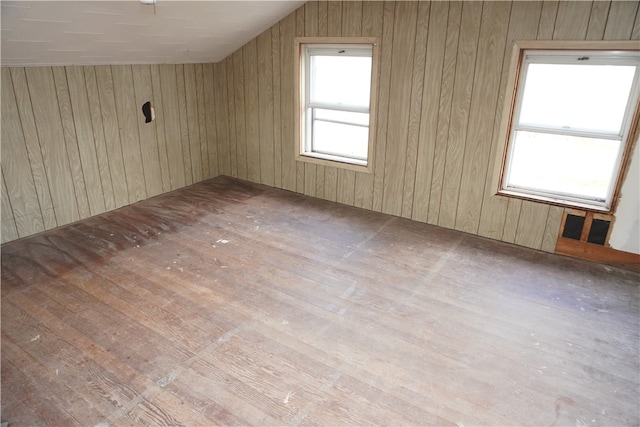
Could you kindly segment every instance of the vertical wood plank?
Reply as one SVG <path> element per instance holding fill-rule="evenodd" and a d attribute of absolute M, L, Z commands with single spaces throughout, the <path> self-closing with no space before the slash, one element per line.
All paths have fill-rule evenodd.
<path fill-rule="evenodd" d="M 412 86 L 409 117 L 406 155 L 404 177 L 401 215 L 406 218 L 412 218 L 417 163 L 417 155 L 421 123 L 422 107 L 425 67 L 426 51 L 428 32 L 430 7 L 430 3 L 423 2 L 418 4 L 415 50 L 412 77 Z"/>
<path fill-rule="evenodd" d="M 182 152 L 182 159 L 184 163 L 185 184 L 190 186 L 194 181 L 192 160 L 191 157 L 191 149 L 188 120 L 186 93 L 184 70 L 184 65 L 182 64 L 175 65 L 177 97 L 178 103 L 177 105 L 180 140 L 179 141 Z"/>
<path fill-rule="evenodd" d="M 254 38 L 243 47 L 245 87 L 246 132 L 247 148 L 247 171 L 248 179 L 253 182 L 260 182 L 261 171 L 260 152 L 260 124 L 258 90 L 257 45 L 257 40 Z"/>
<path fill-rule="evenodd" d="M 13 86 L 9 69 L 2 67 L 1 100 L 1 112 L 2 122 L 1 131 L 2 155 L 1 159 L 3 180 L 2 211 L 2 238 L 3 242 L 37 233 L 43 231 L 45 227 L 36 190 L 34 179 L 16 102 Z"/>
<path fill-rule="evenodd" d="M 259 134 L 260 182 L 273 187 L 275 183 L 274 154 L 273 127 L 274 118 L 273 115 L 273 62 L 271 41 L 272 41 L 271 31 L 267 30 L 257 37 L 258 87 L 259 119 Z"/>
<path fill-rule="evenodd" d="M 205 64 L 203 67 L 204 89 L 204 94 L 205 108 L 207 112 L 206 120 L 207 136 L 207 142 L 209 158 L 210 176 L 215 177 L 220 174 L 218 156 L 217 133 L 216 118 L 217 114 L 215 98 L 215 77 L 213 64 Z"/>
<path fill-rule="evenodd" d="M 374 37 L 378 38 L 378 50 L 382 36 L 383 14 L 383 2 L 379 1 L 363 1 L 362 22 L 362 35 L 366 37 Z M 372 209 L 373 203 L 373 191 L 374 173 L 356 173 L 355 180 L 355 185 L 354 206 L 361 207 L 367 209 Z M 378 61 L 378 67 L 377 71 L 378 79 L 374 84 L 378 85 L 378 94 L 380 90 L 381 61 Z M 375 142 L 374 149 L 369 155 L 369 163 L 375 165 Z M 376 119 L 379 120 L 380 113 L 378 110 Z M 370 129 L 370 132 L 376 132 L 377 128 Z"/>
<path fill-rule="evenodd" d="M 374 161 L 374 174 L 372 200 L 372 206 L 374 211 L 382 211 L 383 203 L 383 191 L 385 171 L 387 138 L 387 132 L 389 124 L 389 111 L 390 95 L 393 48 L 394 23 L 395 17 L 395 5 L 393 2 L 385 1 L 383 7 L 383 18 L 382 39 L 380 49 L 380 59 L 381 67 L 379 77 L 378 108 L 376 127 L 376 137 Z"/>
<path fill-rule="evenodd" d="M 29 91 L 32 103 L 35 122 L 49 185 L 49 187 L 58 225 L 68 224 L 80 219 L 73 181 L 66 149 L 59 108 L 57 104 L 55 86 L 51 67 L 29 67 L 25 69 Z"/>
<path fill-rule="evenodd" d="M 559 1 L 544 1 L 540 18 L 539 23 L 537 39 L 540 40 L 551 40 L 553 37 L 556 20 L 558 13 L 559 5 Z"/>
<path fill-rule="evenodd" d="M 304 193 L 305 164 L 304 162 L 294 161 L 296 169 L 296 191 L 299 193 Z M 295 12 L 295 37 L 300 37 L 304 36 L 304 6 L 300 6 Z M 295 152 L 294 146 L 292 143 L 291 149 Z M 297 114 L 297 111 L 294 111 L 294 114 Z M 294 145 L 295 143 L 295 134 L 294 136 Z M 294 91 L 294 97 L 295 95 L 295 89 Z M 293 105 L 296 106 L 295 102 Z M 295 132 L 295 125 L 294 130 Z"/>
<path fill-rule="evenodd" d="M 504 224 L 503 226 L 501 240 L 506 242 L 513 243 L 515 242 L 516 234 L 519 221 L 522 204 L 522 200 L 518 199 L 509 199 L 508 201 L 506 214 L 504 217 Z"/>
<path fill-rule="evenodd" d="M 228 122 L 226 72 L 226 66 L 223 61 L 213 65 L 214 73 L 214 85 L 215 93 L 214 97 L 216 116 L 216 137 L 218 150 L 219 174 L 230 176 L 231 172 L 230 154 Z"/>
<path fill-rule="evenodd" d="M 534 39 L 541 29 L 545 33 L 552 34 L 553 26 L 546 24 L 555 22 L 555 12 L 551 13 L 545 11 L 546 2 L 514 2 L 511 9 L 507 39 L 505 47 L 500 84 L 493 125 L 491 152 L 496 156 L 501 156 L 503 153 L 496 153 L 499 142 L 500 129 L 505 95 L 512 47 L 515 40 Z M 493 164 L 490 159 L 487 165 L 487 173 L 484 185 L 484 193 L 478 230 L 478 234 L 486 237 L 513 242 L 520 213 L 521 200 L 507 198 L 494 195 L 497 189 L 492 187 L 493 183 Z M 543 15 L 547 17 L 545 21 L 540 21 Z"/>
<path fill-rule="evenodd" d="M 478 45 L 478 52 L 467 135 L 463 160 L 459 197 L 456 211 L 455 228 L 465 232 L 477 234 L 478 230 L 484 193 L 484 188 L 491 162 L 491 149 L 494 118 L 498 116 L 497 103 L 501 74 L 505 53 L 505 43 L 507 36 L 511 5 L 507 2 L 486 2 L 483 7 L 482 22 Z"/>
<path fill-rule="evenodd" d="M 633 29 L 632 31 L 631 40 L 640 40 L 640 7 L 637 13 L 636 12 L 636 17 Z"/>
<path fill-rule="evenodd" d="M 636 1 L 613 1 L 608 16 L 603 40 L 627 40 L 631 39 L 635 20 L 640 2 Z"/>
<path fill-rule="evenodd" d="M 523 200 L 515 239 L 515 244 L 535 249 L 540 249 L 542 244 L 543 237 L 547 223 L 549 209 L 549 205 Z"/>
<path fill-rule="evenodd" d="M 113 188 L 115 204 L 115 208 L 129 204 L 129 196 L 127 186 L 127 181 L 119 132 L 119 127 L 116 109 L 116 104 L 114 96 L 113 80 L 111 67 L 107 66 L 95 67 L 96 77 L 100 102 L 100 110 L 103 126 L 105 143 Z"/>
<path fill-rule="evenodd" d="M 274 185 L 279 188 L 282 187 L 282 142 L 281 133 L 282 129 L 281 110 L 281 86 L 280 73 L 281 59 L 280 47 L 281 43 L 280 38 L 280 24 L 278 23 L 271 28 L 272 40 L 273 91 L 274 95 L 273 102 L 273 114 L 274 118 L 273 127 L 274 149 Z"/>
<path fill-rule="evenodd" d="M 170 177 L 171 191 L 186 185 L 184 160 L 181 142 L 180 127 L 180 115 L 178 105 L 178 97 L 176 75 L 176 66 L 171 64 L 159 66 L 164 122 L 164 131 L 166 142 L 167 154 Z"/>
<path fill-rule="evenodd" d="M 463 2 L 463 8 L 454 89 L 445 163 L 445 170 L 438 225 L 453 229 L 455 223 L 462 170 L 463 159 L 468 133 L 469 112 L 473 87 L 481 15 L 482 16 L 483 3 Z"/>
<path fill-rule="evenodd" d="M 4 173 L 3 171 L 1 175 L 2 179 L 1 195 L 0 204 L 1 215 L 0 234 L 0 242 L 3 243 L 9 242 L 15 240 L 19 237 L 8 195 L 8 191 L 5 184 Z"/>
<path fill-rule="evenodd" d="M 235 122 L 236 126 L 235 130 L 236 136 L 237 164 L 237 169 L 238 177 L 244 179 L 248 179 L 247 160 L 247 149 L 246 126 L 245 89 L 243 49 L 239 49 L 232 56 L 234 75 L 234 100 L 236 116 Z"/>
<path fill-rule="evenodd" d="M 58 225 L 49 188 L 49 184 L 44 161 L 36 128 L 35 120 L 30 97 L 24 68 L 11 68 L 10 70 L 18 112 L 28 156 L 36 192 L 45 229 L 49 229 L 54 228 Z"/>
<path fill-rule="evenodd" d="M 554 30 L 553 39 L 558 40 L 583 40 L 585 39 L 591 12 L 591 2 L 579 2 L 563 1 L 559 3 Z"/>
<path fill-rule="evenodd" d="M 211 178 L 211 173 L 209 165 L 208 145 L 207 143 L 208 139 L 206 125 L 206 117 L 207 111 L 205 110 L 204 91 L 204 85 L 203 64 L 196 64 L 195 74 L 196 78 L 196 89 L 198 118 L 198 124 L 200 139 L 200 157 L 202 165 L 203 179 Z"/>
<path fill-rule="evenodd" d="M 158 139 L 155 122 L 145 123 L 145 119 L 141 111 L 142 105 L 146 102 L 150 102 L 155 111 L 157 107 L 153 95 L 151 69 L 149 65 L 132 65 L 133 90 L 138 114 L 135 115 L 141 150 L 146 196 L 151 197 L 163 193 L 163 183 L 161 173 Z"/>
<path fill-rule="evenodd" d="M 66 149 L 70 167 L 80 219 L 91 216 L 87 193 L 76 133 L 69 91 L 67 82 L 67 78 L 64 67 L 52 67 L 55 87 Z"/>
<path fill-rule="evenodd" d="M 449 7 L 447 30 L 440 96 L 438 107 L 438 118 L 436 136 L 436 143 L 434 148 L 433 167 L 428 209 L 427 222 L 431 224 L 438 224 L 444 176 L 447 145 L 454 87 L 454 77 L 456 70 L 456 63 L 462 13 L 462 2 L 450 2 Z"/>
<path fill-rule="evenodd" d="M 102 187 L 104 193 L 105 209 L 110 210 L 116 208 L 116 203 L 109 161 L 101 110 L 101 105 L 96 74 L 96 67 L 86 66 L 83 69 L 89 107 L 89 113 L 91 117 L 91 121 L 98 165 Z"/>
<path fill-rule="evenodd" d="M 66 67 L 66 73 L 70 97 L 72 112 L 77 138 L 80 158 L 86 186 L 88 202 L 91 215 L 95 215 L 105 212 L 106 208 L 105 201 L 105 192 L 101 181 L 100 168 L 98 161 L 87 92 L 87 87 L 85 83 L 85 75 L 82 67 Z"/>
<path fill-rule="evenodd" d="M 438 112 L 445 51 L 449 2 L 432 2 L 430 10 L 425 65 L 422 106 L 420 121 L 420 127 L 415 176 L 415 185 L 412 212 L 412 219 L 423 222 L 427 222 L 432 175 L 436 143 L 436 134 L 438 122 Z"/>
<path fill-rule="evenodd" d="M 605 28 L 609 11 L 611 5 L 611 1 L 594 1 L 592 5 L 586 37 L 586 40 L 602 40 L 604 35 Z"/>
<path fill-rule="evenodd" d="M 234 95 L 235 87 L 234 81 L 235 77 L 233 70 L 233 57 L 231 56 L 225 58 L 224 62 L 226 66 L 227 80 L 227 107 L 229 123 L 228 122 L 229 136 L 229 144 L 231 167 L 231 175 L 237 178 L 238 174 L 237 141 L 237 134 L 233 131 L 236 127 L 235 94 Z"/>
<path fill-rule="evenodd" d="M 402 213 L 402 206 L 403 186 L 408 134 L 409 118 L 412 90 L 411 86 L 415 45 L 417 16 L 417 3 L 411 2 L 396 2 L 395 19 L 393 38 L 393 46 L 391 80 L 386 151 L 386 159 L 384 173 L 383 197 L 382 212 L 398 216 Z"/>
<path fill-rule="evenodd" d="M 133 203 L 146 198 L 146 189 L 145 187 L 142 157 L 137 126 L 135 119 L 138 115 L 138 110 L 135 104 L 133 81 L 131 66 L 126 66 L 112 66 L 113 83 L 120 137 L 130 203 Z"/>
<path fill-rule="evenodd" d="M 165 119 L 162 90 L 161 84 L 160 69 L 158 65 L 151 65 L 151 76 L 154 105 L 156 120 L 152 123 L 155 130 L 157 141 L 163 192 L 171 191 L 171 176 L 169 166 L 166 137 L 164 124 Z"/>
<path fill-rule="evenodd" d="M 296 20 L 295 11 L 283 19 L 280 23 L 280 77 L 281 99 L 281 156 L 282 188 L 292 191 L 296 191 L 296 168 L 294 140 L 294 103 L 293 55 Z"/>
<path fill-rule="evenodd" d="M 195 74 L 195 64 L 184 64 L 185 87 L 186 103 L 187 119 L 191 165 L 193 183 L 203 181 L 204 177 L 202 168 L 200 134 L 198 120 L 197 90 Z"/>
<path fill-rule="evenodd" d="M 548 214 L 545 229 L 540 249 L 544 251 L 553 253 L 555 250 L 564 209 L 556 206 L 550 206 Z"/>

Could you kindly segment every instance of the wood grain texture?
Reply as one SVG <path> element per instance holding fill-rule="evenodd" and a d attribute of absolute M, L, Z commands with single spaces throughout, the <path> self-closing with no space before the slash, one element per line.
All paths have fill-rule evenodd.
<path fill-rule="evenodd" d="M 121 145 L 116 103 L 114 96 L 113 80 L 111 67 L 107 66 L 95 67 L 95 72 L 100 104 L 100 112 L 104 133 L 104 137 L 113 190 L 115 205 L 116 208 L 129 204 L 129 198 L 126 172 L 124 163 L 122 146 Z"/>
<path fill-rule="evenodd" d="M 79 218 L 85 218 L 91 215 L 89 207 L 86 185 L 80 156 L 73 115 L 66 73 L 64 67 L 52 67 L 55 87 L 64 138 L 75 193 L 75 197 L 78 208 Z"/>
<path fill-rule="evenodd" d="M 106 210 L 114 209 L 116 205 L 112 178 L 105 138 L 104 126 L 102 120 L 101 106 L 96 74 L 95 67 L 83 67 L 89 107 L 89 112 L 91 116 L 91 126 L 92 126 L 99 172 L 104 196 Z"/>
<path fill-rule="evenodd" d="M 423 222 L 427 222 L 427 218 L 435 152 L 437 123 L 438 119 L 438 102 L 432 101 L 440 98 L 444 56 L 444 49 L 446 42 L 448 3 L 444 2 L 436 2 L 431 4 L 427 39 L 420 125 L 415 170 L 412 215 L 412 219 Z"/>
<path fill-rule="evenodd" d="M 235 122 L 235 130 L 237 145 L 236 144 L 237 166 L 237 173 L 239 178 L 244 179 L 248 179 L 248 169 L 247 164 L 248 160 L 247 151 L 246 125 L 245 92 L 244 86 L 245 82 L 244 75 L 244 59 L 243 50 L 241 49 L 233 54 L 231 60 L 233 64 L 234 80 L 234 108 L 236 113 Z"/>
<path fill-rule="evenodd" d="M 193 182 L 201 182 L 204 178 L 203 167 L 201 159 L 202 155 L 201 147 L 198 111 L 197 86 L 195 71 L 195 64 L 184 64 L 185 87 L 187 122 L 187 127 L 188 131 L 191 163 Z"/>
<path fill-rule="evenodd" d="M 184 70 L 185 64 L 178 64 L 175 66 L 176 78 L 177 104 L 176 106 L 177 116 L 179 123 L 178 127 L 180 135 L 179 145 L 182 149 L 182 158 L 184 165 L 185 185 L 189 185 L 193 183 L 193 170 L 191 152 L 191 147 L 189 131 L 185 79 Z M 228 149 L 229 142 L 227 137 L 224 142 Z M 227 113 L 227 107 L 222 110 Z"/>
<path fill-rule="evenodd" d="M 141 111 L 136 105 L 132 71 L 131 66 L 112 66 L 113 83 L 121 148 L 124 162 L 129 199 L 130 204 L 147 198 L 145 180 L 144 167 L 136 118 L 142 115 Z"/>
<path fill-rule="evenodd" d="M 156 120 L 153 122 L 156 134 L 157 140 L 159 159 L 159 165 L 161 172 L 162 186 L 163 192 L 171 191 L 171 181 L 167 146 L 167 142 L 164 125 L 164 113 L 163 98 L 161 82 L 160 69 L 158 65 L 151 65 L 151 79 L 153 95 L 154 100 L 153 105 L 155 110 Z"/>
<path fill-rule="evenodd" d="M 178 102 L 177 83 L 176 78 L 177 74 L 175 65 L 160 65 L 160 75 L 163 105 L 164 125 L 164 131 L 167 147 L 167 154 L 169 165 L 169 170 L 171 181 L 171 190 L 186 186 L 185 171 L 185 164 L 183 160 L 183 150 L 181 145 L 180 122 L 180 117 L 178 109 Z"/>
<path fill-rule="evenodd" d="M 228 117 L 230 154 L 231 166 L 231 176 L 238 177 L 238 159 L 237 150 L 238 142 L 237 137 L 234 131 L 236 125 L 235 96 L 234 92 L 235 88 L 235 79 L 233 71 L 233 59 L 231 55 L 224 60 L 226 67 L 227 99 Z"/>
<path fill-rule="evenodd" d="M 33 178 L 42 217 L 45 229 L 55 228 L 58 224 L 53 205 L 44 161 L 37 132 L 32 105 L 24 68 L 11 68 L 11 79 L 13 83 L 15 96 L 24 138 L 29 158 L 29 165 Z M 3 138 L 3 146 L 11 141 Z M 25 163 L 22 168 L 28 168 Z"/>
<path fill-rule="evenodd" d="M 447 178 L 443 184 L 438 225 L 450 228 L 454 228 L 457 211 L 465 150 L 469 133 L 469 118 L 472 94 L 474 86 L 474 78 L 481 20 L 483 7 L 488 3 L 484 3 L 463 2 L 456 64 L 455 83 L 453 94 L 450 123 L 447 144 L 444 173 Z"/>
<path fill-rule="evenodd" d="M 24 425 L 230 425 L 471 425 L 566 425 L 571 424 L 636 425 L 640 422 L 638 408 L 639 297 L 636 286 L 640 274 L 541 252 L 226 177 L 218 178 L 2 246 L 2 421 Z"/>
<path fill-rule="evenodd" d="M 603 40 L 630 40 L 632 35 L 634 24 L 639 8 L 640 2 L 634 1 L 615 1 L 611 3 Z"/>
<path fill-rule="evenodd" d="M 213 64 L 205 64 L 203 67 L 205 108 L 207 112 L 206 120 L 207 134 L 208 142 L 207 140 L 209 159 L 210 174 L 213 176 L 219 175 L 220 171 L 219 165 L 218 163 L 219 153 L 217 141 L 217 129 L 215 93 L 215 86 L 214 84 L 215 76 Z"/>
<path fill-rule="evenodd" d="M 412 79 L 412 85 L 408 129 L 406 157 L 405 161 L 401 216 L 407 218 L 412 217 L 416 176 L 418 143 L 421 122 L 426 51 L 429 21 L 430 3 L 418 3 L 415 47 L 413 64 Z"/>
<path fill-rule="evenodd" d="M 105 198 L 100 171 L 93 130 L 84 71 L 82 67 L 66 67 L 65 70 L 72 110 L 72 117 L 76 133 L 81 166 L 86 186 L 86 194 L 91 215 L 95 215 L 106 211 Z"/>
<path fill-rule="evenodd" d="M 242 48 L 243 53 L 244 79 L 245 115 L 246 138 L 247 156 L 247 172 L 248 180 L 255 182 L 260 182 L 261 178 L 261 162 L 260 137 L 261 133 L 260 124 L 260 111 L 258 87 L 258 70 L 257 47 L 257 40 L 254 38 Z"/>
<path fill-rule="evenodd" d="M 491 163 L 493 127 L 503 65 L 511 4 L 506 2 L 491 2 L 484 5 L 482 22 L 477 49 L 478 50 L 475 70 L 474 83 L 469 115 L 467 143 L 465 147 L 455 223 L 455 228 L 461 231 L 477 234 L 478 230 L 484 192 L 484 186 Z"/>
<path fill-rule="evenodd" d="M 8 196 L 8 192 L 4 178 L 4 174 L 0 174 L 2 179 L 1 186 L 0 213 L 2 217 L 2 221 L 0 231 L 0 242 L 5 243 L 18 239 L 19 237 L 15 220 L 13 213 L 13 209 Z"/>
<path fill-rule="evenodd" d="M 383 6 L 383 13 L 382 36 L 380 43 L 380 60 L 381 66 L 379 71 L 378 116 L 376 134 L 375 152 L 373 160 L 374 162 L 374 176 L 372 192 L 372 207 L 374 211 L 382 212 L 383 204 L 383 199 L 384 179 L 386 159 L 386 150 L 389 122 L 391 79 L 392 67 L 383 64 L 391 64 L 393 52 L 393 42 L 395 9 L 394 3 L 386 1 Z"/>
<path fill-rule="evenodd" d="M 144 103 L 150 102 L 154 112 L 157 108 L 154 98 L 150 66 L 146 65 L 135 65 L 131 67 L 132 73 L 134 93 L 134 105 L 130 113 L 135 119 L 140 145 L 141 157 L 143 168 L 146 197 L 151 197 L 163 193 L 163 184 L 160 159 L 160 152 L 155 122 L 145 123 L 145 119 L 142 113 L 142 107 Z"/>
<path fill-rule="evenodd" d="M 1 131 L 1 139 L 6 142 L 2 145 L 2 156 L 1 160 L 3 193 L 2 204 L 3 231 L 2 236 L 3 242 L 34 234 L 44 230 L 44 224 L 30 163 L 28 153 L 20 120 L 10 73 L 8 69 L 2 69 L 2 83 L 1 112 L 3 120 Z M 6 214 L 7 224 L 3 223 Z"/>
<path fill-rule="evenodd" d="M 295 12 L 290 14 L 279 22 L 280 44 L 280 107 L 281 129 L 281 171 L 282 188 L 293 191 L 297 188 L 296 184 L 297 168 L 295 159 L 294 134 L 294 97 L 293 76 L 294 44 L 296 20 Z"/>
<path fill-rule="evenodd" d="M 417 2 L 396 2 L 395 7 L 395 19 L 393 37 L 393 52 L 391 60 L 394 65 L 391 71 L 391 77 L 385 161 L 382 212 L 400 216 L 402 212 L 403 187 L 409 125 L 409 117 L 412 95 L 412 78 L 416 33 L 417 11 Z"/>
<path fill-rule="evenodd" d="M 206 121 L 206 117 L 208 113 L 205 108 L 204 83 L 204 64 L 195 64 L 196 94 L 198 125 L 200 140 L 200 158 L 202 165 L 203 176 L 206 179 L 214 177 L 211 172 L 209 161 L 209 148 Z"/>
<path fill-rule="evenodd" d="M 432 164 L 432 172 L 427 223 L 432 224 L 438 224 L 439 220 L 443 186 L 445 179 L 444 173 L 445 169 L 448 137 L 454 87 L 454 77 L 456 70 L 456 62 L 462 12 L 462 2 L 450 2 L 449 7 L 446 39 L 444 47 L 444 58 L 438 108 L 438 118 L 436 136 L 436 142 Z"/>
<path fill-rule="evenodd" d="M 48 68 L 39 68 L 27 67 L 25 71 L 29 88 L 29 93 L 33 107 L 33 112 L 41 150 L 56 218 L 60 224 L 66 224 L 79 220 L 78 204 L 76 198 L 74 184 L 62 127 L 52 70 Z"/>

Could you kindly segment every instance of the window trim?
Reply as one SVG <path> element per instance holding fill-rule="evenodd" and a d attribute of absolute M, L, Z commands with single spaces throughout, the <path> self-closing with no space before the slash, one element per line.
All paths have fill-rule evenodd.
<path fill-rule="evenodd" d="M 296 37 L 295 42 L 295 83 L 295 116 L 294 120 L 295 142 L 295 159 L 298 161 L 368 173 L 373 173 L 376 133 L 378 76 L 379 60 L 379 43 L 377 37 Z M 361 162 L 354 159 L 348 161 L 345 157 L 329 154 L 314 153 L 310 155 L 305 146 L 308 137 L 307 132 L 309 126 L 305 123 L 306 111 L 305 92 L 309 89 L 304 67 L 305 61 L 304 45 L 341 45 L 353 47 L 360 45 L 371 45 L 372 51 L 372 67 L 370 92 L 368 146 L 367 159 Z M 304 91 L 301 84 L 305 84 Z"/>
<path fill-rule="evenodd" d="M 631 154 L 640 133 L 640 98 L 638 99 L 630 118 L 630 122 L 626 135 L 621 142 L 624 146 L 621 155 L 617 176 L 612 183 L 613 188 L 609 205 L 598 206 L 565 197 L 523 193 L 503 188 L 505 183 L 508 157 L 510 155 L 509 144 L 514 127 L 517 106 L 517 95 L 520 88 L 525 52 L 533 50 L 558 51 L 558 56 L 567 51 L 630 51 L 639 52 L 637 41 L 515 41 L 511 53 L 507 83 L 495 159 L 492 187 L 495 191 L 494 196 L 503 196 L 543 203 L 564 207 L 604 213 L 611 213 L 615 211 L 619 197 L 620 190 L 629 166 Z"/>

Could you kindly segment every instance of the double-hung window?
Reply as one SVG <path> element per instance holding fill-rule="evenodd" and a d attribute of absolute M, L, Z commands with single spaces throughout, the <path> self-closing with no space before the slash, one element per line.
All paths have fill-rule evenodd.
<path fill-rule="evenodd" d="M 373 137 L 372 126 L 372 100 L 375 86 L 374 65 L 374 55 L 375 43 L 369 39 L 346 39 L 342 42 L 322 43 L 307 39 L 298 39 L 299 59 L 299 81 L 298 86 L 299 114 L 297 123 L 297 160 L 347 167 L 357 170 L 369 171 Z"/>
<path fill-rule="evenodd" d="M 601 211 L 610 211 L 614 202 L 616 191 L 630 146 L 637 117 L 640 70 L 640 52 L 636 50 L 597 49 L 592 45 L 583 45 L 581 49 L 525 49 L 520 46 L 516 71 L 513 75 L 515 94 L 511 104 L 507 105 L 509 119 L 498 193 L 540 201 Z"/>

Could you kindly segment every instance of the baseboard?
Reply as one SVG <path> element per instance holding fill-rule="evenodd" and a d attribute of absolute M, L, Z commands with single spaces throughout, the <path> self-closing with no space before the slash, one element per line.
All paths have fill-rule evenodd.
<path fill-rule="evenodd" d="M 573 257 L 597 262 L 622 268 L 640 272 L 640 255 L 621 251 L 608 247 L 566 238 L 559 237 L 555 249 L 556 253 Z"/>

